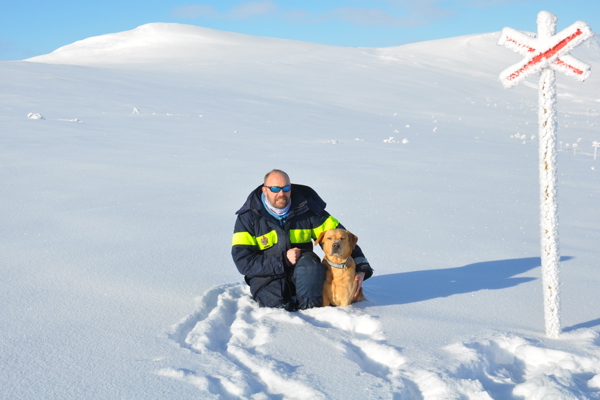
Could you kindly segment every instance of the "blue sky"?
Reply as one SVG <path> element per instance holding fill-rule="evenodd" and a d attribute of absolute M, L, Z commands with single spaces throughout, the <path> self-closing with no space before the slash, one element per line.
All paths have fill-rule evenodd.
<path fill-rule="evenodd" d="M 174 22 L 254 35 L 298 40 L 340 46 L 381 47 L 397 46 L 414 42 L 496 31 L 506 26 L 521 30 L 536 31 L 536 15 L 543 9 L 557 14 L 559 31 L 577 20 L 586 21 L 595 32 L 600 32 L 600 0 L 353 0 L 303 1 L 263 0 L 254 1 L 238 0 L 213 0 L 209 1 L 181 0 L 32 0 L 11 0 L 3 2 L 0 12 L 0 60 L 17 60 L 48 53 L 60 47 L 89 37 L 130 30 L 147 23 L 156 22 Z"/>

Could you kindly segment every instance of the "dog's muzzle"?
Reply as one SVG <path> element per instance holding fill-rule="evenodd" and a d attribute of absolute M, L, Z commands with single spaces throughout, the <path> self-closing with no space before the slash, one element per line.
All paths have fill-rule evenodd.
<path fill-rule="evenodd" d="M 339 253 L 341 249 L 341 242 L 338 240 L 335 240 L 331 246 L 331 249 L 332 255 L 339 255 Z"/>

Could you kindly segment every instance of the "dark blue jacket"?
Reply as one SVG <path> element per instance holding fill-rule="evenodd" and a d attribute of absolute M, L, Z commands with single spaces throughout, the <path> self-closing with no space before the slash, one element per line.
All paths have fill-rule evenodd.
<path fill-rule="evenodd" d="M 300 248 L 302 252 L 313 251 L 312 240 L 318 239 L 319 234 L 325 230 L 338 228 L 345 229 L 342 225 L 325 210 L 326 204 L 312 188 L 302 185 L 292 184 L 291 208 L 286 218 L 280 221 L 267 212 L 262 201 L 262 185 L 256 188 L 248 197 L 244 205 L 236 212 L 237 216 L 232 242 L 232 257 L 239 272 L 245 276 L 247 283 L 252 277 L 282 276 L 288 275 L 292 267 L 286 257 L 287 250 L 295 247 Z M 373 272 L 360 247 L 356 246 L 352 254 L 357 266 L 357 272 L 365 272 L 365 279 L 369 278 Z"/>

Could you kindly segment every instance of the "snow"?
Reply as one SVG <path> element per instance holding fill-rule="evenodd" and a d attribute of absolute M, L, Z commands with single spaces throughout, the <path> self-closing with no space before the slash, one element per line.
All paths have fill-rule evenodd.
<path fill-rule="evenodd" d="M 0 198 L 1 321 L 0 366 L 1 399 L 151 398 L 438 399 L 600 398 L 600 280 L 598 264 L 600 178 L 593 143 L 599 141 L 600 76 L 593 73 L 583 84 L 557 73 L 558 174 L 561 262 L 561 335 L 556 340 L 545 336 L 540 263 L 537 115 L 537 84 L 535 76 L 506 91 L 497 74 L 523 57 L 496 45 L 500 31 L 383 49 L 343 48 L 233 34 L 177 24 L 148 24 L 134 30 L 87 39 L 27 61 L 1 62 L 0 173 L 4 189 Z M 376 272 L 364 285 L 367 301 L 345 308 L 326 308 L 293 313 L 256 307 L 229 256 L 235 212 L 269 169 L 285 169 L 295 182 L 311 185 L 328 203 L 328 210 L 355 234 Z M 594 37 L 571 52 L 595 70 L 600 63 L 598 40 Z M 563 143 L 578 143 L 577 153 L 564 148 Z"/>

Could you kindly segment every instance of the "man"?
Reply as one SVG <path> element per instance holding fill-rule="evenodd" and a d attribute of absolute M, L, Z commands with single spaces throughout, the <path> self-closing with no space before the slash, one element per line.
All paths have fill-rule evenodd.
<path fill-rule="evenodd" d="M 232 256 L 236 266 L 250 287 L 253 298 L 263 307 L 282 307 L 290 311 L 322 306 L 322 294 L 325 277 L 325 269 L 320 259 L 313 251 L 312 240 L 316 239 L 321 232 L 334 228 L 346 229 L 325 210 L 326 204 L 313 189 L 307 186 L 291 183 L 287 174 L 280 170 L 273 170 L 264 177 L 264 183 L 251 192 L 242 208 L 238 210 L 232 242 Z M 358 286 L 355 296 L 364 279 L 368 279 L 374 272 L 360 249 L 357 245 L 352 254 L 356 264 Z"/>

